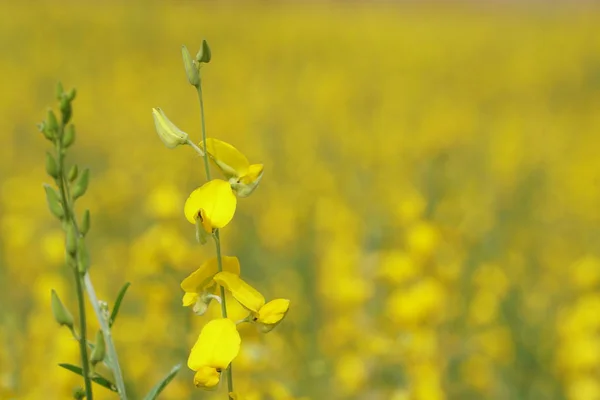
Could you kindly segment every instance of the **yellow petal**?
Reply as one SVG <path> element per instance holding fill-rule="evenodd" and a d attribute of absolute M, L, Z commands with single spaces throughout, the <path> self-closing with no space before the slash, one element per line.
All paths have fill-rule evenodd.
<path fill-rule="evenodd" d="M 233 217 L 236 208 L 237 200 L 228 182 L 218 179 L 213 179 L 192 192 L 186 201 L 184 208 L 184 212 L 187 219 L 191 224 L 196 224 L 196 220 L 202 212 L 202 222 L 209 221 L 212 228 L 221 228 L 227 225 Z"/>
<path fill-rule="evenodd" d="M 239 276 L 229 272 L 221 272 L 215 275 L 214 280 L 228 290 L 239 303 L 250 311 L 257 312 L 265 303 L 264 296 L 254 288 L 241 279 Z"/>
<path fill-rule="evenodd" d="M 217 369 L 224 370 L 238 354 L 240 347 L 241 339 L 234 322 L 229 319 L 222 318 L 209 321 L 203 328 L 196 342 L 191 351 L 188 361 L 188 367 L 196 372 L 203 367 L 211 367 Z"/>
<path fill-rule="evenodd" d="M 231 144 L 212 138 L 206 138 L 206 152 L 214 163 L 223 173 L 228 178 L 235 177 L 237 178 L 247 174 L 249 166 L 249 163 L 246 157 L 233 146 Z M 204 149 L 203 142 L 200 142 L 200 147 Z"/>
<path fill-rule="evenodd" d="M 181 288 L 187 293 L 200 293 L 205 288 L 211 284 L 214 276 L 218 271 L 217 257 L 213 257 L 203 263 L 200 267 L 181 282 Z M 224 257 L 224 259 L 231 258 L 238 258 L 234 257 Z"/>
<path fill-rule="evenodd" d="M 254 164 L 249 167 L 248 174 L 243 176 L 236 182 L 232 183 L 232 187 L 236 192 L 239 197 L 248 197 L 256 188 L 260 182 L 262 178 L 263 172 L 263 164 Z"/>
<path fill-rule="evenodd" d="M 283 319 L 286 315 L 289 309 L 290 300 L 286 299 L 276 299 L 269 302 L 262 307 L 259 311 L 257 315 L 257 321 L 260 325 L 262 332 L 266 333 L 270 331 L 278 325 Z"/>
<path fill-rule="evenodd" d="M 199 295 L 196 293 L 194 293 L 186 292 L 183 297 L 182 304 L 183 302 L 183 306 L 187 307 L 195 304 L 198 299 Z"/>
<path fill-rule="evenodd" d="M 200 367 L 194 376 L 194 383 L 196 387 L 202 388 L 210 390 L 216 388 L 219 382 L 220 378 L 220 373 L 217 369 L 210 367 Z"/>

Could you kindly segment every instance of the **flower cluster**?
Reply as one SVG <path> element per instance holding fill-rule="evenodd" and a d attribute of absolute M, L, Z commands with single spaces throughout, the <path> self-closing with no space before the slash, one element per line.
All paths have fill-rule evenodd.
<path fill-rule="evenodd" d="M 246 157 L 232 145 L 214 138 L 206 138 L 203 130 L 203 140 L 197 145 L 190 140 L 188 135 L 171 122 L 160 108 L 154 108 L 153 113 L 157 134 L 168 148 L 174 148 L 180 145 L 189 145 L 205 158 L 208 181 L 190 194 L 184 205 L 184 215 L 189 222 L 195 225 L 197 239 L 203 245 L 212 237 L 216 246 L 216 256 L 206 261 L 180 283 L 184 292 L 182 305 L 191 308 L 196 315 L 204 315 L 213 299 L 221 304 L 222 318 L 212 320 L 203 327 L 190 353 L 187 364 L 195 372 L 194 385 L 206 389 L 216 389 L 221 379 L 221 373 L 227 369 L 240 351 L 241 338 L 236 325 L 243 323 L 255 324 L 261 332 L 267 333 L 277 326 L 287 314 L 291 302 L 287 299 L 275 299 L 267 302 L 261 293 L 241 278 L 240 262 L 236 256 L 221 256 L 219 228 L 223 228 L 232 220 L 236 210 L 238 197 L 243 198 L 252 194 L 263 177 L 263 164 L 251 164 Z M 199 72 L 200 64 L 210 62 L 210 51 L 205 41 L 201 50 L 193 61 L 184 46 L 183 55 L 189 82 L 197 88 L 201 100 Z M 226 291 L 249 312 L 248 316 L 236 322 L 228 318 L 225 295 Z M 211 179 L 208 160 L 221 172 L 225 179 Z M 229 396 L 234 399 L 239 395 L 232 391 L 233 385 L 229 374 Z"/>

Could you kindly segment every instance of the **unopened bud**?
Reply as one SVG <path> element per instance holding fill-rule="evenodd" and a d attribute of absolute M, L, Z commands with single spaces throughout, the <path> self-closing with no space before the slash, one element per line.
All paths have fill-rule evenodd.
<path fill-rule="evenodd" d="M 182 47 L 182 55 L 187 78 L 190 84 L 197 87 L 199 85 L 200 81 L 199 73 L 197 65 L 192 57 L 190 53 L 184 44 Z"/>
<path fill-rule="evenodd" d="M 74 226 L 73 223 L 69 223 L 66 230 L 66 242 L 65 246 L 68 253 L 74 256 L 77 250 L 77 234 Z"/>
<path fill-rule="evenodd" d="M 62 219 L 65 215 L 65 213 L 59 197 L 55 190 L 49 185 L 45 184 L 44 187 L 46 194 L 47 203 L 50 210 L 52 214 L 56 216 L 57 218 Z"/>
<path fill-rule="evenodd" d="M 51 294 L 51 307 L 54 318 L 61 326 L 66 326 L 72 329 L 74 321 L 72 314 L 68 310 L 62 303 L 54 289 L 52 289 Z"/>
<path fill-rule="evenodd" d="M 85 194 L 88 187 L 89 177 L 89 168 L 86 168 L 74 183 L 72 189 L 72 193 L 73 201 Z"/>
<path fill-rule="evenodd" d="M 211 59 L 211 51 L 206 40 L 203 39 L 202 43 L 201 48 L 197 54 L 196 56 L 196 60 L 200 63 L 209 63 Z"/>
<path fill-rule="evenodd" d="M 70 124 L 66 129 L 63 136 L 62 140 L 62 144 L 64 148 L 68 148 L 69 147 L 74 143 L 75 139 L 75 129 L 74 125 Z"/>
<path fill-rule="evenodd" d="M 80 237 L 77 241 L 77 265 L 79 273 L 83 275 L 88 271 L 90 263 L 89 255 L 84 239 Z"/>
<path fill-rule="evenodd" d="M 188 134 L 182 131 L 171 122 L 160 108 L 154 108 L 152 109 L 156 130 L 160 138 L 168 148 L 174 148 L 179 145 L 186 144 L 188 139 Z"/>
<path fill-rule="evenodd" d="M 98 363 L 104 360 L 105 354 L 105 342 L 104 337 L 102 331 L 98 330 L 96 334 L 96 339 L 95 343 L 94 348 L 91 354 L 90 359 L 91 364 L 94 366 Z"/>
<path fill-rule="evenodd" d="M 78 174 L 78 167 L 75 163 L 70 169 L 68 173 L 67 177 L 70 182 L 72 182 L 77 178 Z"/>
<path fill-rule="evenodd" d="M 90 211 L 86 209 L 83 215 L 83 216 L 80 228 L 80 232 L 84 237 L 90 229 L 91 221 Z"/>
<path fill-rule="evenodd" d="M 57 179 L 59 175 L 58 172 L 58 166 L 55 159 L 50 153 L 46 153 L 46 161 L 45 165 L 47 174 L 52 177 L 52 178 Z"/>

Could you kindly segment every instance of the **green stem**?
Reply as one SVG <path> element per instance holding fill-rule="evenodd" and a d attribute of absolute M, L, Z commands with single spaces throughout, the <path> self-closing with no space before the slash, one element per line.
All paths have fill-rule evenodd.
<path fill-rule="evenodd" d="M 197 92 L 199 100 L 200 105 L 201 117 L 201 128 L 202 134 L 203 148 L 206 149 L 206 133 L 205 122 L 204 109 L 202 92 L 201 83 L 201 79 L 197 87 Z M 211 177 L 208 158 L 206 151 L 205 150 L 203 155 L 207 180 L 210 181 Z"/>
<path fill-rule="evenodd" d="M 81 342 L 86 349 L 86 360 L 87 358 L 87 348 L 85 314 L 81 318 L 81 310 L 85 310 L 83 287 L 84 287 L 92 306 L 104 337 L 107 354 L 107 362 L 112 369 L 115 380 L 115 384 L 121 400 L 127 400 L 125 384 L 111 332 L 110 328 L 103 314 L 88 271 L 82 276 L 76 267 L 75 271 L 80 311 L 80 320 L 84 321 L 80 330 L 81 335 L 80 340 L 80 348 L 82 347 Z M 69 189 L 66 177 L 64 175 L 64 157 L 62 154 L 62 147 L 58 138 L 57 144 L 59 178 L 57 181 L 63 201 L 63 205 L 68 223 L 73 224 L 77 237 L 82 237 L 75 217 L 74 208 Z M 86 400 L 92 400 L 90 375 L 88 362 L 83 362 L 83 373 L 86 378 Z M 88 395 L 87 384 L 88 379 L 90 383 L 90 389 Z M 61 133 L 64 132 L 64 125 L 61 125 Z M 81 297 L 79 293 L 81 290 Z"/>
<path fill-rule="evenodd" d="M 78 341 L 80 350 L 85 390 L 87 400 L 93 400 L 92 382 L 90 376 L 90 368 L 87 345 L 86 332 L 87 327 L 84 294 L 81 277 L 77 267 L 73 268 L 79 311 L 79 325 L 80 336 Z M 61 139 L 57 139 L 57 143 L 56 147 L 57 153 L 59 175 L 56 181 L 60 191 L 64 211 L 67 224 L 73 224 L 74 218 L 69 207 L 67 192 L 65 188 L 64 169 L 64 157 L 62 153 L 62 147 L 60 143 Z M 64 125 L 60 126 L 61 131 L 60 138 L 64 130 Z"/>
<path fill-rule="evenodd" d="M 202 133 L 203 149 L 206 149 L 206 134 L 205 123 L 204 108 L 201 84 L 201 79 L 199 83 L 196 87 L 200 106 L 201 116 L 201 125 Z M 217 258 L 218 271 L 223 272 L 220 238 L 220 233 L 217 228 L 214 232 L 213 236 L 215 243 Z M 231 399 L 230 393 L 234 391 L 233 384 L 232 363 L 230 363 L 226 371 L 226 375 L 228 391 L 228 398 Z M 211 181 L 211 175 L 209 165 L 208 155 L 206 151 L 202 151 L 196 146 L 191 146 L 203 156 L 207 180 Z M 228 318 L 224 286 L 220 286 L 221 304 L 221 313 L 223 318 Z"/>

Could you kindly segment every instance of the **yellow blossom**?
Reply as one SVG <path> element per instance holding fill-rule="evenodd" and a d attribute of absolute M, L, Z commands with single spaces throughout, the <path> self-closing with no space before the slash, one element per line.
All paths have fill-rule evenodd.
<path fill-rule="evenodd" d="M 195 271 L 183 280 L 180 287 L 185 291 L 183 298 L 183 306 L 193 306 L 193 310 L 196 314 L 201 315 L 205 312 L 212 299 L 215 298 L 215 292 L 216 286 L 213 280 L 214 275 L 218 272 L 218 262 L 216 257 L 208 260 L 204 263 Z M 223 256 L 222 263 L 223 270 L 239 276 L 240 270 L 239 260 L 235 257 Z"/>
<path fill-rule="evenodd" d="M 186 201 L 184 208 L 184 212 L 188 221 L 193 224 L 200 224 L 202 228 L 207 234 L 211 234 L 214 229 L 226 226 L 231 220 L 235 212 L 237 201 L 229 184 L 225 181 L 219 179 L 215 179 L 206 183 L 192 192 Z"/>
<path fill-rule="evenodd" d="M 206 141 L 206 151 L 211 160 L 221 171 L 229 181 L 233 189 L 239 197 L 247 197 L 253 192 L 260 182 L 263 172 L 263 164 L 250 164 L 247 158 L 233 146 L 228 143 L 209 137 Z M 204 144 L 202 141 L 199 146 L 204 150 Z"/>
<path fill-rule="evenodd" d="M 196 371 L 194 378 L 195 386 L 207 389 L 211 389 L 215 388 L 219 382 L 221 372 L 226 369 L 233 360 L 238 354 L 240 349 L 241 339 L 234 322 L 225 318 L 211 320 L 203 328 L 190 353 L 188 360 L 188 366 L 191 370 Z"/>
<path fill-rule="evenodd" d="M 289 309 L 290 300 L 286 299 L 275 299 L 265 304 L 265 299 L 262 294 L 239 277 L 239 275 L 224 271 L 219 273 L 214 276 L 214 280 L 219 284 L 231 292 L 232 296 L 244 307 L 250 311 L 252 316 L 252 321 L 258 324 L 262 332 L 268 332 L 277 326 L 286 315 Z"/>

